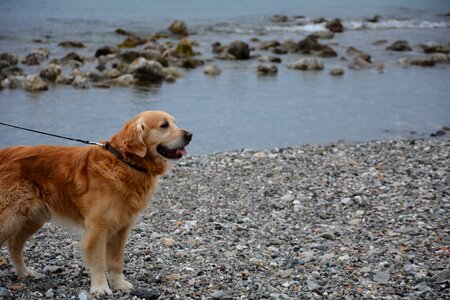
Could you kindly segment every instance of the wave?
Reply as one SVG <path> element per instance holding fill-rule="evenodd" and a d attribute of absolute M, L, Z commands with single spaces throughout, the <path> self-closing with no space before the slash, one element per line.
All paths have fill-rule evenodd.
<path fill-rule="evenodd" d="M 401 28 L 410 29 L 425 29 L 446 28 L 450 28 L 450 22 L 415 21 L 409 20 L 386 20 L 375 23 L 364 21 L 345 21 L 341 22 L 346 30 L 372 30 L 403 29 Z M 305 33 L 311 32 L 327 30 L 325 21 L 322 23 L 309 23 L 298 25 L 285 25 L 265 26 L 264 29 L 269 32 L 307 32 Z"/>

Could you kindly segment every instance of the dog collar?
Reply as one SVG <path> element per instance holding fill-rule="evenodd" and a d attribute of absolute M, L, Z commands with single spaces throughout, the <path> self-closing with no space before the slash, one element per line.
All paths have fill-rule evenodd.
<path fill-rule="evenodd" d="M 125 159 L 121 153 L 115 149 L 109 142 L 105 142 L 107 143 L 104 143 L 103 148 L 111 153 L 119 160 L 126 164 L 130 167 L 138 171 L 145 173 L 147 173 L 147 169 L 143 167 L 136 165 L 125 160 Z"/>

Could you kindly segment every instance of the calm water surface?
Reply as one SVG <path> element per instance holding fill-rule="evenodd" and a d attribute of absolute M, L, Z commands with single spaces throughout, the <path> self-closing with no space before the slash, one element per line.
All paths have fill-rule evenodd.
<path fill-rule="evenodd" d="M 126 120 L 143 110 L 156 109 L 166 110 L 177 118 L 179 125 L 192 131 L 195 136 L 189 152 L 199 154 L 242 148 L 266 149 L 310 143 L 327 143 L 339 140 L 360 141 L 384 138 L 402 138 L 412 136 L 426 136 L 446 125 L 450 125 L 450 66 L 441 64 L 433 68 L 402 68 L 395 62 L 402 57 L 424 55 L 417 44 L 441 44 L 450 42 L 450 19 L 436 15 L 450 11 L 449 1 L 296 1 L 135 1 L 131 4 L 120 1 L 72 1 L 0 1 L 0 52 L 9 52 L 24 56 L 32 50 L 41 46 L 51 49 L 55 57 L 60 57 L 71 51 L 57 47 L 57 43 L 65 39 L 80 40 L 88 46 L 77 53 L 91 56 L 99 46 L 119 44 L 124 37 L 115 34 L 114 30 L 119 27 L 147 36 L 155 32 L 163 32 L 174 19 L 184 19 L 195 34 L 190 37 L 198 41 L 202 58 L 213 58 L 210 45 L 217 40 L 223 43 L 237 39 L 249 42 L 253 36 L 263 40 L 275 39 L 283 41 L 289 38 L 297 41 L 307 36 L 312 28 L 292 24 L 275 24 L 269 20 L 274 14 L 286 14 L 291 17 L 301 15 L 311 18 L 320 17 L 340 17 L 347 29 L 332 40 L 321 41 L 332 45 L 339 54 L 339 58 L 323 59 L 326 69 L 321 72 L 303 72 L 288 70 L 286 65 L 302 56 L 298 54 L 283 56 L 277 77 L 260 77 L 256 75 L 257 60 L 241 62 L 214 61 L 222 70 L 222 74 L 214 78 L 204 76 L 202 68 L 184 72 L 184 76 L 175 83 L 146 87 L 79 90 L 63 86 L 50 87 L 48 92 L 35 94 L 17 90 L 0 90 L 0 121 L 7 122 L 64 135 L 91 140 L 107 139 L 119 129 Z M 24 144 L 74 144 L 66 141 L 0 127 L 0 147 Z M 384 73 L 374 70 L 356 71 L 347 69 L 348 61 L 342 60 L 348 46 L 354 46 L 371 54 L 374 61 L 385 62 Z M 390 42 L 406 38 L 415 49 L 409 53 L 391 53 L 385 50 L 386 45 L 374 47 L 371 42 L 384 38 Z M 368 29 L 362 19 L 376 14 L 382 15 L 384 22 Z M 345 76 L 338 78 L 329 76 L 328 71 L 337 65 L 346 68 Z M 38 37 L 45 43 L 38 45 L 31 42 Z M 263 51 L 252 51 L 253 54 L 271 54 Z M 86 72 L 95 66 L 85 66 Z"/>

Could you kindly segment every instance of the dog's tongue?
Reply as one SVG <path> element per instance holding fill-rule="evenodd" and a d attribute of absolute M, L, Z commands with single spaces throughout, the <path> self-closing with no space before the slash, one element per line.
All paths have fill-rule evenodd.
<path fill-rule="evenodd" d="M 186 149 L 184 148 L 177 150 L 177 154 L 186 155 L 187 153 Z"/>

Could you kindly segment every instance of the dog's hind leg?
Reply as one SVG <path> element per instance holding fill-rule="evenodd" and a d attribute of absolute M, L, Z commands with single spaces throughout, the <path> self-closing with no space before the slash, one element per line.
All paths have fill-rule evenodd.
<path fill-rule="evenodd" d="M 11 261 L 15 269 L 16 274 L 19 278 L 32 277 L 36 277 L 37 273 L 34 271 L 26 267 L 23 256 L 23 250 L 26 240 L 30 237 L 37 231 L 45 224 L 45 220 L 27 219 L 22 225 L 19 230 L 10 236 L 8 240 L 8 249 Z"/>

